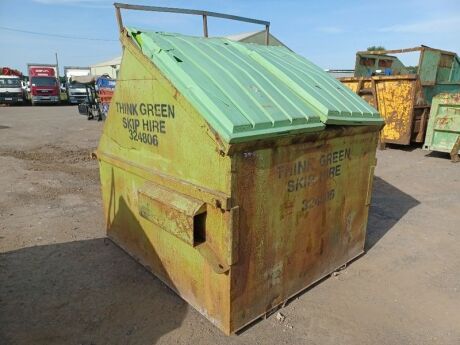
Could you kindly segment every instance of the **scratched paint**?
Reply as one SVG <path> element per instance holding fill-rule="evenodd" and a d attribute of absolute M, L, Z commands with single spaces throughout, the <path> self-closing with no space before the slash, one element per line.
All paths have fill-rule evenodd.
<path fill-rule="evenodd" d="M 441 93 L 433 98 L 432 104 L 425 142 L 423 147 L 427 150 L 451 153 L 453 159 L 460 152 L 452 152 L 453 148 L 460 136 L 460 93 Z"/>
<path fill-rule="evenodd" d="M 408 144 L 410 140 L 413 109 L 413 102 L 412 98 L 414 83 L 410 80 L 394 80 L 386 81 L 376 81 L 377 100 L 382 115 L 385 119 L 386 124 L 382 131 L 385 142 L 399 142 L 404 141 L 404 143 Z"/>
<path fill-rule="evenodd" d="M 225 333 L 231 334 L 362 253 L 364 245 L 379 126 L 334 126 L 319 132 L 296 134 L 232 144 L 222 139 L 187 100 L 139 50 L 128 38 L 121 36 L 124 47 L 121 69 L 115 92 L 97 152 L 100 168 L 103 200 L 108 236 L 163 281 Z"/>
<path fill-rule="evenodd" d="M 354 77 L 341 79 L 342 83 L 358 94 L 370 104 L 377 108 L 379 112 L 385 121 L 385 125 L 381 133 L 381 140 L 386 143 L 391 143 L 407 145 L 412 141 L 417 142 L 423 142 L 428 116 L 429 106 L 426 104 L 418 77 L 410 75 L 400 76 L 376 76 L 368 78 L 362 78 Z"/>
<path fill-rule="evenodd" d="M 316 138 L 312 141 L 282 146 L 268 144 L 250 152 L 254 154 L 235 153 L 233 158 L 235 181 L 232 194 L 240 208 L 239 261 L 232 269 L 232 328 L 238 328 L 282 303 L 288 298 L 362 253 L 364 246 L 368 209 L 368 198 L 373 175 L 371 167 L 375 166 L 375 151 L 378 135 L 377 129 L 366 132 L 358 133 L 355 128 L 349 128 L 351 136 L 345 136 L 331 130 L 326 138 Z"/>

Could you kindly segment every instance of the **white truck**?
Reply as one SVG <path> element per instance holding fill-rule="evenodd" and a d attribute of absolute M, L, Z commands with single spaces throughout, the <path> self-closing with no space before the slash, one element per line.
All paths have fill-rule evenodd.
<path fill-rule="evenodd" d="M 64 72 L 66 80 L 66 89 L 68 102 L 71 104 L 79 104 L 83 102 L 88 101 L 88 94 L 85 85 L 74 81 L 75 77 L 88 76 L 92 73 L 90 67 L 86 67 L 64 66 Z"/>
<path fill-rule="evenodd" d="M 24 96 L 20 77 L 13 75 L 0 75 L 0 103 L 7 104 L 24 104 Z"/>

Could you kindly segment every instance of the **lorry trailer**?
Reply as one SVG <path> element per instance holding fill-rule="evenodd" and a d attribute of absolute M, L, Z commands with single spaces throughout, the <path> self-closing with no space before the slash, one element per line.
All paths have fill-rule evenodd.
<path fill-rule="evenodd" d="M 30 99 L 33 106 L 39 103 L 58 104 L 60 101 L 60 92 L 58 76 L 57 65 L 53 64 L 31 64 L 33 63 L 27 65 L 28 69 L 30 89 Z"/>

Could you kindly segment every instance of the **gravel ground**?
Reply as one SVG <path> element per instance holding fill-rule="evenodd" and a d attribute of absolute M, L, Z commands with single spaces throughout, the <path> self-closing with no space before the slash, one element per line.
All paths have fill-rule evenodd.
<path fill-rule="evenodd" d="M 105 237 L 97 163 L 90 159 L 90 152 L 95 149 L 103 124 L 78 115 L 76 107 L 0 107 L 0 280 L 0 344 L 149 344 L 426 344 L 459 345 L 460 338 L 460 164 L 452 164 L 446 155 L 430 154 L 416 147 L 406 149 L 392 148 L 379 152 L 365 254 L 337 275 L 324 280 L 295 299 L 281 311 L 285 318 L 272 316 L 253 325 L 237 336 L 225 337 L 222 333 Z"/>

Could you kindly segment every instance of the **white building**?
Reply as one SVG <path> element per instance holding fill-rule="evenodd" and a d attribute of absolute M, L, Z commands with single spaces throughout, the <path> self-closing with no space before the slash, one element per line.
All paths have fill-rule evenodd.
<path fill-rule="evenodd" d="M 337 79 L 345 77 L 354 77 L 354 70 L 352 69 L 325 69 L 325 71 L 329 73 L 332 76 Z"/>
<path fill-rule="evenodd" d="M 116 79 L 117 77 L 121 62 L 121 56 L 119 56 L 107 61 L 102 62 L 92 65 L 90 65 L 91 71 L 91 75 L 97 76 L 106 74 L 110 76 L 112 78 Z"/>
<path fill-rule="evenodd" d="M 233 41 L 248 43 L 254 43 L 262 45 L 265 45 L 265 29 L 260 31 L 249 32 L 238 34 L 225 36 L 225 38 L 227 38 Z M 274 36 L 271 34 L 269 34 L 269 45 L 278 46 L 283 46 L 287 48 L 289 48 Z"/>

